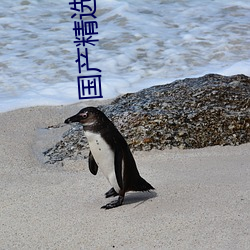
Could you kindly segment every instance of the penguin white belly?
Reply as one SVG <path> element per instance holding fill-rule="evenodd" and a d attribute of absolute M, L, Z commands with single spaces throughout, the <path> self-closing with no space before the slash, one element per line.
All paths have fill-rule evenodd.
<path fill-rule="evenodd" d="M 115 190 L 118 194 L 120 189 L 116 178 L 114 162 L 114 153 L 113 151 L 103 138 L 102 138 L 100 134 L 94 133 L 87 131 L 86 130 L 85 134 L 87 138 L 91 152 L 94 158 L 96 163 L 103 173 L 104 175 L 108 180 L 111 185 Z"/>

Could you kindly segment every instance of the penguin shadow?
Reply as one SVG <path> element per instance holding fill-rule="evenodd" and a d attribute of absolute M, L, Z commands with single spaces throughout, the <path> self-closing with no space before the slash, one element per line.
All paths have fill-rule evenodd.
<path fill-rule="evenodd" d="M 123 205 L 135 204 L 134 205 L 133 209 L 134 208 L 142 204 L 147 201 L 156 197 L 157 197 L 157 193 L 154 191 L 145 191 L 143 192 L 130 192 L 126 194 Z"/>

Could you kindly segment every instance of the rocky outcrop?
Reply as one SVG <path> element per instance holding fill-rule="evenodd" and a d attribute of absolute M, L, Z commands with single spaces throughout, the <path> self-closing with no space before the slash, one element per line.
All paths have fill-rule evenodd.
<path fill-rule="evenodd" d="M 154 148 L 162 150 L 166 148 L 178 147 L 183 149 L 196 148 L 218 145 L 237 145 L 250 142 L 250 78 L 243 75 L 237 75 L 229 77 L 212 74 L 197 78 L 189 78 L 182 80 L 178 80 L 170 84 L 155 86 L 142 90 L 136 93 L 126 94 L 117 98 L 109 105 L 99 107 L 114 123 L 126 139 L 132 150 L 150 150 Z M 49 158 L 49 162 L 54 162 L 61 159 L 81 156 L 82 149 L 87 148 L 87 143 L 80 125 L 73 127 L 63 135 L 63 139 L 52 148 L 43 153 Z"/>

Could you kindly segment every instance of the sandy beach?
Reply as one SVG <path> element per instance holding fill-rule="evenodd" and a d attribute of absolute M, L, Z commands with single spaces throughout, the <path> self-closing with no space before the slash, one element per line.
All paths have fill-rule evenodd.
<path fill-rule="evenodd" d="M 94 103 L 86 102 L 67 106 L 26 108 L 0 114 L 1 139 L 0 162 L 0 249 L 115 249 L 250 249 L 250 143 L 237 146 L 220 146 L 191 150 L 172 149 L 161 151 L 154 150 L 147 152 L 133 152 L 141 175 L 155 187 L 155 192 L 145 193 L 127 193 L 123 206 L 108 211 L 99 208 L 108 202 L 103 195 L 110 187 L 107 181 L 100 171 L 95 177 L 88 170 L 87 159 L 78 161 L 66 160 L 61 164 L 54 165 L 43 164 L 42 152 L 56 143 L 68 128 L 67 126 L 57 129 L 46 130 L 46 127 L 60 123 L 84 107 Z"/>

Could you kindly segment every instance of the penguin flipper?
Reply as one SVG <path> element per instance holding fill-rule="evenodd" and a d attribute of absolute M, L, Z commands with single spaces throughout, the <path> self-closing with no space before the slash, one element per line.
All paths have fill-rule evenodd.
<path fill-rule="evenodd" d="M 90 150 L 89 155 L 89 160 L 88 158 L 89 168 L 90 172 L 94 175 L 96 175 L 98 171 L 98 165 L 97 165 L 93 156 Z"/>
<path fill-rule="evenodd" d="M 118 184 L 121 190 L 123 189 L 122 171 L 122 150 L 117 146 L 116 145 L 115 152 L 114 162 L 115 168 L 115 173 L 117 181 Z"/>

